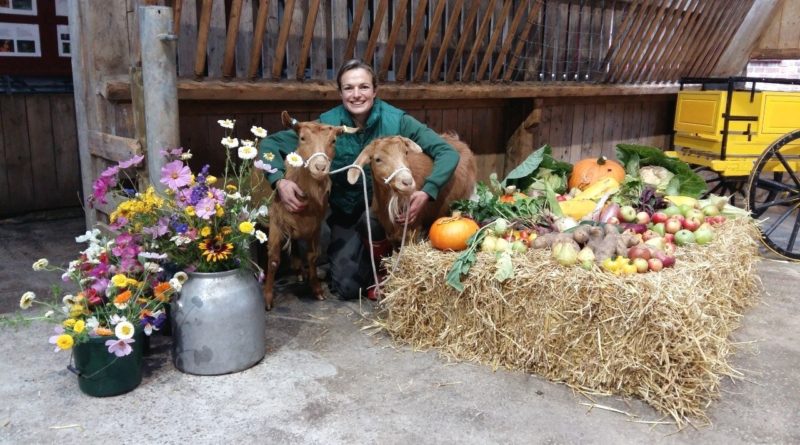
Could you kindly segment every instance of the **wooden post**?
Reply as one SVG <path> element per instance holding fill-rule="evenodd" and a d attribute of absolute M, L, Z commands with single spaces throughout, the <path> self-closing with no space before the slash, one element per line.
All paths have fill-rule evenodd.
<path fill-rule="evenodd" d="M 160 150 L 177 147 L 179 143 L 179 128 L 177 86 L 176 49 L 176 36 L 171 33 L 172 25 L 172 8 L 149 6 L 140 8 L 140 35 L 141 47 L 147 155 L 147 171 L 155 190 L 163 191 L 164 187 L 158 180 L 165 159 L 160 154 Z"/>
<path fill-rule="evenodd" d="M 779 10 L 781 0 L 756 0 L 749 11 L 743 22 L 725 49 L 713 70 L 714 76 L 734 76 L 741 75 L 748 62 L 750 55 L 756 47 L 759 39 Z"/>

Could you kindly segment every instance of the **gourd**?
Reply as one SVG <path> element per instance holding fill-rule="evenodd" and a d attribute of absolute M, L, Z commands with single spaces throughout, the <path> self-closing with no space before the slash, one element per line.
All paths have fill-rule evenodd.
<path fill-rule="evenodd" d="M 568 185 L 570 189 L 575 188 L 583 190 L 601 179 L 608 177 L 615 179 L 618 183 L 622 183 L 625 178 L 625 170 L 617 161 L 607 159 L 604 155 L 597 158 L 588 158 L 581 160 L 575 164 L 569 178 Z"/>
<path fill-rule="evenodd" d="M 429 238 L 433 247 L 440 250 L 446 250 L 459 251 L 467 248 L 467 240 L 478 231 L 479 227 L 477 223 L 472 219 L 461 216 L 459 212 L 454 212 L 453 216 L 449 217 L 442 217 L 433 222 L 429 231 Z"/>

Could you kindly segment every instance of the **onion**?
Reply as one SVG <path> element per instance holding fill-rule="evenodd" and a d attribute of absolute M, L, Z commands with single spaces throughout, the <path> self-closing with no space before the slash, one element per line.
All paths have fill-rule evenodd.
<path fill-rule="evenodd" d="M 617 216 L 619 211 L 620 207 L 618 203 L 612 203 L 605 207 L 605 208 L 600 214 L 599 222 L 605 223 L 613 216 Z"/>

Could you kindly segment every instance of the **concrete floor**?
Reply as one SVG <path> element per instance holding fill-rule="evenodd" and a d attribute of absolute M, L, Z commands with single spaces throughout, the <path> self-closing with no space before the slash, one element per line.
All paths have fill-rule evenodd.
<path fill-rule="evenodd" d="M 743 381 L 723 381 L 721 397 L 707 409 L 712 425 L 676 431 L 676 426 L 646 423 L 665 419 L 643 402 L 612 397 L 595 398 L 596 403 L 628 414 L 586 406 L 589 400 L 566 387 L 531 375 L 509 372 L 471 363 L 451 363 L 434 352 L 417 352 L 393 344 L 385 335 L 365 329 L 372 305 L 335 301 L 318 302 L 304 295 L 303 288 L 287 287 L 276 297 L 277 309 L 267 314 L 268 350 L 264 361 L 243 372 L 224 376 L 202 377 L 180 373 L 171 364 L 168 337 L 153 337 L 154 352 L 146 358 L 145 379 L 137 389 L 123 396 L 99 399 L 81 394 L 75 377 L 65 369 L 69 355 L 53 352 L 47 341 L 47 326 L 37 324 L 20 328 L 0 328 L 0 443 L 107 443 L 252 442 L 275 443 L 693 443 L 800 443 L 800 370 L 800 328 L 799 265 L 765 259 L 758 268 L 766 289 L 762 302 L 748 312 L 734 340 L 756 344 L 735 356 L 731 362 L 747 376 Z M 32 262 L 43 256 L 56 263 L 69 261 L 77 251 L 72 238 L 84 231 L 82 217 L 38 222 L 0 222 L 0 250 L 5 260 L 0 266 L 0 312 L 14 311 L 24 290 L 44 291 L 58 278 L 30 270 Z"/>

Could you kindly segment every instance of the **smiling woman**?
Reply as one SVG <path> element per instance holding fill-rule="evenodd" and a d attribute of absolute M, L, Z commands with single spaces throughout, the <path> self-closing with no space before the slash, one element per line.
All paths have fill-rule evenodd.
<path fill-rule="evenodd" d="M 405 136 L 418 144 L 427 155 L 433 159 L 433 170 L 411 197 L 409 207 L 400 215 L 401 223 L 407 219 L 411 224 L 427 204 L 437 197 L 441 188 L 450 178 L 459 160 L 458 152 L 435 132 L 411 116 L 378 98 L 379 90 L 373 68 L 359 60 L 353 59 L 343 64 L 337 74 L 337 84 L 342 104 L 322 114 L 319 119 L 321 123 L 336 126 L 358 127 L 357 133 L 339 135 L 335 141 L 335 156 L 331 161 L 330 171 L 336 171 L 354 163 L 365 147 L 375 139 L 388 136 Z M 373 239 L 367 237 L 363 183 L 350 184 L 343 172 L 332 176 L 329 201 L 330 211 L 326 221 L 330 231 L 327 254 L 330 265 L 330 289 L 342 299 L 356 299 L 362 290 L 371 285 L 372 271 L 369 248 L 378 262 L 383 254 L 389 253 L 390 246 L 376 220 L 370 217 Z M 294 182 L 285 178 L 284 162 L 292 163 L 291 155 L 299 143 L 297 134 L 290 130 L 272 134 L 261 142 L 260 149 L 263 154 L 275 156 L 272 165 L 277 169 L 266 176 L 277 192 L 278 200 L 292 213 L 306 212 L 305 192 Z M 371 200 L 372 173 L 367 169 L 362 177 L 367 185 L 368 200 Z"/>

